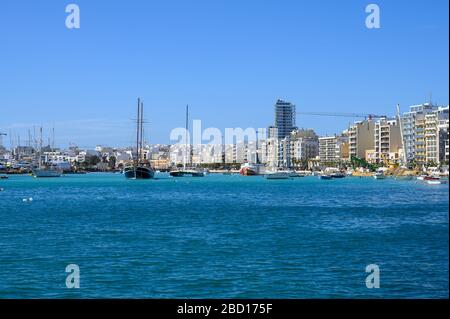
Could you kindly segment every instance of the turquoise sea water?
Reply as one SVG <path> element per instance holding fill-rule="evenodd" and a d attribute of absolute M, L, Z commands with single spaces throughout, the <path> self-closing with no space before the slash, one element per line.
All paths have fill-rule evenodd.
<path fill-rule="evenodd" d="M 448 298 L 449 227 L 448 223 L 449 191 L 448 185 L 433 186 L 414 181 L 376 180 L 368 178 L 349 178 L 327 181 L 312 177 L 289 180 L 266 180 L 260 177 L 210 175 L 203 178 L 172 178 L 161 174 L 157 180 L 138 181 L 126 180 L 121 174 L 89 174 L 51 179 L 34 179 L 28 176 L 12 176 L 0 184 L 4 189 L 0 194 L 0 298 L 97 298 L 104 297 L 159 298 L 386 298 Z M 66 275 L 65 266 L 76 263 L 80 268 L 80 289 L 68 289 L 65 285 Z M 365 267 L 376 263 L 380 268 L 380 289 L 367 289 Z M 33 201 L 22 201 L 31 197 Z"/>

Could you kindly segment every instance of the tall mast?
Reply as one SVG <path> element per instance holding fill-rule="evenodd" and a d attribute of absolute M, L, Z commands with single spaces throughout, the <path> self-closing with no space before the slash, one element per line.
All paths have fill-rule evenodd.
<path fill-rule="evenodd" d="M 186 168 L 186 163 L 188 159 L 188 146 L 189 128 L 188 124 L 189 118 L 189 107 L 190 106 L 186 105 L 186 115 L 185 132 L 186 136 L 185 137 L 185 156 L 184 167 L 184 171 Z M 189 149 L 189 153 L 190 155 L 190 151 Z"/>
<path fill-rule="evenodd" d="M 40 128 L 40 133 L 39 150 L 39 169 L 41 169 L 42 163 L 42 125 Z"/>
<path fill-rule="evenodd" d="M 142 101 L 141 103 L 141 123 L 140 146 L 140 159 L 142 159 L 143 155 L 143 141 L 144 131 L 143 124 L 144 120 L 143 116 L 144 112 L 144 105 Z"/>
<path fill-rule="evenodd" d="M 140 98 L 138 98 L 137 113 L 137 127 L 136 132 L 137 130 L 136 147 L 136 162 L 138 162 L 139 158 L 139 144 L 140 126 Z"/>
<path fill-rule="evenodd" d="M 258 152 L 259 148 L 259 135 L 258 137 L 259 130 L 256 130 L 256 164 L 260 164 L 259 161 L 259 156 Z"/>
<path fill-rule="evenodd" d="M 52 152 L 54 152 L 55 146 L 55 129 L 53 126 L 52 131 Z"/>

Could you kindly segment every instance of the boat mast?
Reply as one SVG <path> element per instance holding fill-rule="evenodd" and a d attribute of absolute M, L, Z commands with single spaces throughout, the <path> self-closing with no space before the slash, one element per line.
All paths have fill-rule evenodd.
<path fill-rule="evenodd" d="M 144 118 L 143 120 L 144 105 L 142 100 L 141 105 L 141 112 L 140 112 L 141 117 L 140 126 L 141 124 L 140 131 L 140 160 L 142 160 L 143 154 L 143 139 L 144 133 L 143 124 Z"/>
<path fill-rule="evenodd" d="M 53 126 L 52 131 L 52 150 L 50 151 L 54 152 L 55 148 L 55 129 Z"/>
<path fill-rule="evenodd" d="M 189 107 L 190 106 L 186 105 L 186 115 L 185 132 L 185 157 L 184 166 L 184 170 L 186 170 L 186 165 L 188 158 L 188 143 L 189 129 L 188 125 L 189 117 Z M 189 152 L 190 154 L 190 151 Z"/>
<path fill-rule="evenodd" d="M 139 159 L 139 144 L 140 126 L 140 98 L 138 98 L 137 113 L 137 124 L 136 122 L 137 127 L 136 132 L 137 130 L 136 145 L 136 163 L 138 163 Z"/>
<path fill-rule="evenodd" d="M 42 132 L 43 130 L 41 125 L 40 130 L 40 136 L 39 153 L 39 169 L 41 169 L 42 165 Z"/>
<path fill-rule="evenodd" d="M 256 164 L 260 164 L 259 161 L 259 156 L 258 152 L 259 148 L 259 138 L 258 133 L 259 135 L 259 130 L 256 130 Z"/>

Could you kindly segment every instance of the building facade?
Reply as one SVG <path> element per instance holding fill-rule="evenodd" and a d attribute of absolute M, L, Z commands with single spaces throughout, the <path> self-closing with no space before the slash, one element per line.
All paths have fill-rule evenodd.
<path fill-rule="evenodd" d="M 280 99 L 278 99 L 275 105 L 275 122 L 273 127 L 269 127 L 269 138 L 274 138 L 283 139 L 290 136 L 291 132 L 296 129 L 296 106 L 293 104 Z"/>
<path fill-rule="evenodd" d="M 375 145 L 374 144 L 375 125 L 374 121 L 370 120 L 356 122 L 348 128 L 349 146 L 349 160 L 352 157 L 357 157 L 363 159 L 365 159 L 367 149 L 368 150 L 373 150 Z"/>
<path fill-rule="evenodd" d="M 411 106 L 409 112 L 405 112 L 402 116 L 403 133 L 403 137 L 405 145 L 405 152 L 408 163 L 421 166 L 426 165 L 435 165 L 448 163 L 448 153 L 446 150 L 446 143 L 448 151 L 448 130 L 449 106 L 441 107 L 427 103 Z"/>
<path fill-rule="evenodd" d="M 375 146 L 374 151 L 374 163 L 386 163 L 399 160 L 399 151 L 402 147 L 402 142 L 401 138 L 400 125 L 396 119 L 390 119 L 382 118 L 375 123 L 374 144 Z"/>
<path fill-rule="evenodd" d="M 321 164 L 326 164 L 330 165 L 332 164 L 336 165 L 343 162 L 347 162 L 349 157 L 349 137 L 345 135 L 340 136 L 320 137 L 319 140 L 319 158 Z"/>
<path fill-rule="evenodd" d="M 319 141 L 318 137 L 315 132 L 311 129 L 302 129 L 291 132 L 291 137 L 290 141 L 291 145 L 291 157 L 293 162 L 307 161 L 310 159 L 316 158 L 319 154 Z"/>

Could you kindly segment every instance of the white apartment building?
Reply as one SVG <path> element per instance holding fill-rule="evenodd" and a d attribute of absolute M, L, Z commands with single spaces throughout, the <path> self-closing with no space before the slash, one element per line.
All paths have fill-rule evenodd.
<path fill-rule="evenodd" d="M 296 130 L 291 133 L 291 150 L 290 152 L 292 160 L 300 161 L 315 158 L 319 155 L 319 142 L 318 137 L 315 132 L 311 129 L 307 130 L 304 129 L 300 130 Z"/>
<path fill-rule="evenodd" d="M 339 136 L 321 137 L 319 139 L 319 158 L 321 163 L 337 163 L 348 160 L 349 148 L 349 138 L 344 135 Z"/>
<path fill-rule="evenodd" d="M 403 133 L 406 155 L 407 159 L 409 163 L 415 163 L 419 165 L 432 164 L 439 164 L 444 162 L 448 162 L 448 152 L 446 152 L 446 143 L 448 146 L 448 120 L 449 106 L 443 107 L 439 107 L 430 103 L 426 103 L 419 105 L 411 106 L 409 112 L 405 112 L 402 117 Z"/>
<path fill-rule="evenodd" d="M 425 162 L 428 164 L 440 164 L 448 161 L 449 116 L 449 106 L 445 107 L 440 107 L 431 113 L 425 115 Z"/>
<path fill-rule="evenodd" d="M 423 164 L 426 160 L 425 147 L 425 115 L 429 114 L 438 109 L 438 107 L 428 103 L 423 103 L 425 104 L 415 105 L 410 107 L 410 111 L 402 114 L 402 125 L 404 145 L 407 160 L 410 164 L 414 161 L 419 164 Z"/>

